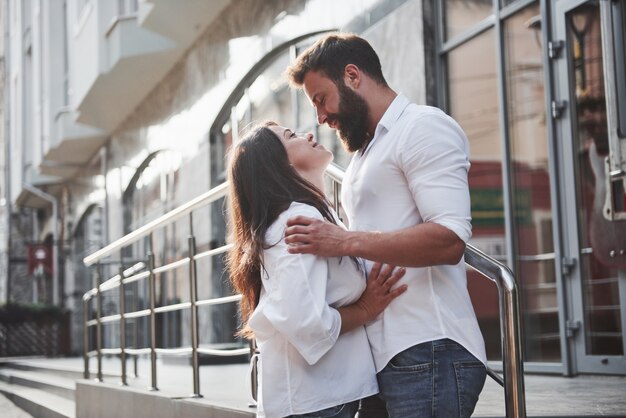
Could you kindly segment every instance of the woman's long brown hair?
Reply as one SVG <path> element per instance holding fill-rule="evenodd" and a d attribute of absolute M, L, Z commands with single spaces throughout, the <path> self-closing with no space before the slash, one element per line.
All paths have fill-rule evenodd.
<path fill-rule="evenodd" d="M 268 122 L 252 130 L 231 150 L 228 172 L 229 190 L 229 229 L 234 246 L 228 254 L 226 263 L 230 279 L 235 291 L 242 295 L 240 306 L 242 326 L 238 334 L 252 339 L 253 335 L 247 324 L 249 319 L 259 302 L 261 287 L 261 271 L 263 267 L 263 250 L 277 243 L 265 243 L 265 234 L 274 221 L 294 202 L 301 202 L 313 206 L 320 211 L 324 218 L 336 224 L 323 192 L 299 175 L 290 164 L 287 153 L 280 139 L 268 126 L 277 125 L 272 122 Z"/>

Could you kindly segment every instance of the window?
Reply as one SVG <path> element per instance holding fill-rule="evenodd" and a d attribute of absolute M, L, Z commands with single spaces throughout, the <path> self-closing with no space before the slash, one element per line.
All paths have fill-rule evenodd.
<path fill-rule="evenodd" d="M 88 4 L 89 4 L 91 0 L 76 0 L 76 16 L 79 21 L 80 19 L 81 14 L 82 16 L 83 11 Z"/>
<path fill-rule="evenodd" d="M 475 24 L 492 14 L 493 8 L 492 0 L 445 0 L 444 4 L 445 24 L 445 38 L 450 39 L 475 25 Z"/>
<path fill-rule="evenodd" d="M 548 155 L 548 136 L 544 97 L 544 71 L 541 40 L 536 26 L 530 25 L 540 15 L 539 4 L 534 4 L 514 14 L 503 22 L 506 98 L 510 160 L 513 234 L 516 246 L 514 268 L 522 289 L 524 324 L 526 328 L 525 351 L 526 358 L 531 361 L 560 360 L 560 340 L 558 316 L 557 287 L 555 274 L 549 166 Z"/>
<path fill-rule="evenodd" d="M 505 212 L 504 208 L 501 141 L 499 133 L 499 118 L 497 70 L 495 48 L 495 29 L 490 29 L 449 52 L 447 56 L 448 76 L 448 111 L 452 117 L 456 119 L 464 130 L 469 140 L 471 167 L 469 174 L 473 231 L 470 243 L 496 259 L 504 261 L 508 252 L 505 230 Z M 501 358 L 499 323 L 498 296 L 494 286 L 486 280 L 481 279 L 475 271 L 468 269 L 468 287 L 485 340 L 488 359 L 493 360 Z M 468 67 L 468 62 L 477 63 Z"/>
<path fill-rule="evenodd" d="M 138 9 L 138 1 L 136 0 L 118 0 L 118 16 L 125 16 L 132 15 L 136 13 Z"/>
<path fill-rule="evenodd" d="M 473 236 L 470 243 L 501 262 L 509 262 L 519 281 L 525 340 L 524 352 L 526 361 L 550 362 L 560 361 L 559 309 L 556 294 L 555 259 L 553 243 L 548 136 L 544 87 L 544 68 L 540 29 L 537 25 L 540 9 L 538 0 L 525 7 L 521 6 L 502 14 L 493 5 L 512 6 L 515 0 L 490 1 L 446 0 L 442 22 L 446 38 L 456 38 L 450 47 L 443 46 L 442 59 L 445 63 L 447 75 L 444 97 L 448 113 L 457 120 L 466 133 L 469 141 L 471 166 L 469 177 L 472 208 Z M 479 322 L 485 336 L 488 359 L 495 360 L 501 356 L 497 289 L 489 283 L 474 277 L 476 273 L 468 270 L 468 286 Z M 501 44 L 503 53 L 496 53 Z"/>

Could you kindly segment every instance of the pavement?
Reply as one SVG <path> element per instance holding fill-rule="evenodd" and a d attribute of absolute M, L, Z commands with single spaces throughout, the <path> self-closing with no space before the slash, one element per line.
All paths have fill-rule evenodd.
<path fill-rule="evenodd" d="M 626 417 L 626 376 L 581 375 L 574 377 L 565 377 L 558 375 L 547 375 L 525 374 L 525 385 L 526 407 L 528 417 L 542 417 L 559 416 L 564 417 L 597 416 Z M 503 388 L 501 386 L 488 377 L 473 416 L 480 417 L 505 416 Z"/>

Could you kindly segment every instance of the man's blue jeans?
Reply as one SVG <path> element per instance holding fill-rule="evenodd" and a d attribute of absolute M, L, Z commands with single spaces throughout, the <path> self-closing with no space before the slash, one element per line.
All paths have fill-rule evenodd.
<path fill-rule="evenodd" d="M 353 418 L 358 410 L 359 401 L 356 401 L 348 403 L 328 408 L 315 412 L 299 415 L 292 415 L 286 418 Z"/>
<path fill-rule="evenodd" d="M 416 345 L 394 356 L 383 370 L 379 371 L 378 378 L 381 398 L 385 401 L 390 418 L 445 418 L 470 417 L 474 409 L 486 378 L 486 367 L 461 345 L 449 339 L 443 339 Z"/>

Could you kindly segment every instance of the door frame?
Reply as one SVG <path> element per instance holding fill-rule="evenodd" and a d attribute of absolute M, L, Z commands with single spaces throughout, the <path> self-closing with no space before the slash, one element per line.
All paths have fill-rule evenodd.
<path fill-rule="evenodd" d="M 586 319 L 584 309 L 583 281 L 580 256 L 579 228 L 578 224 L 576 175 L 577 169 L 577 151 L 574 147 L 574 117 L 576 113 L 576 100 L 572 98 L 570 77 L 573 73 L 569 56 L 566 19 L 568 13 L 589 0 L 558 0 L 554 6 L 552 40 L 564 42 L 558 59 L 552 60 L 555 104 L 564 104 L 559 117 L 554 120 L 556 136 L 559 200 L 562 204 L 558 218 L 560 223 L 562 260 L 562 276 L 566 305 L 563 310 L 566 332 L 562 344 L 566 345 L 571 361 L 568 374 L 591 373 L 626 374 L 626 271 L 619 270 L 618 281 L 623 345 L 625 352 L 622 356 L 590 355 L 586 353 L 585 323 Z"/>

